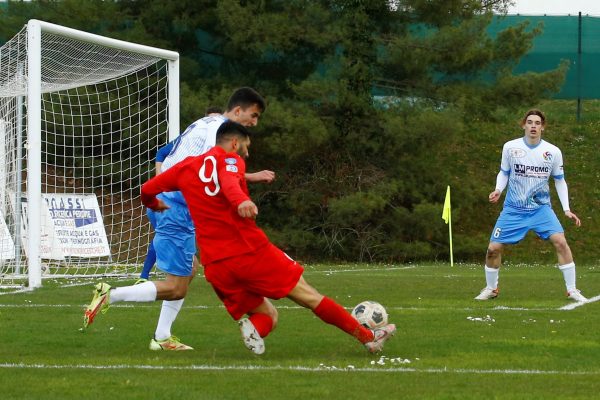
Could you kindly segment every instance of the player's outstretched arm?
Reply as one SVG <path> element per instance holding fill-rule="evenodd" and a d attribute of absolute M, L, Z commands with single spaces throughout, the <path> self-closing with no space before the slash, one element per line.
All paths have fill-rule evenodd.
<path fill-rule="evenodd" d="M 247 182 L 256 183 L 270 183 L 274 181 L 275 179 L 275 172 L 268 170 L 263 170 L 263 171 L 252 173 L 247 173 L 245 174 L 245 178 Z"/>

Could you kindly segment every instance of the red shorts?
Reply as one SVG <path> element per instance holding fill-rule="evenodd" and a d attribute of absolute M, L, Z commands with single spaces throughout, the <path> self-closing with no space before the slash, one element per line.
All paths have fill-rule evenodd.
<path fill-rule="evenodd" d="M 204 271 L 206 279 L 210 283 L 232 317 L 237 320 L 250 311 L 261 305 L 265 297 L 273 299 L 279 299 L 287 296 L 290 291 L 296 286 L 304 270 L 302 266 L 297 263 L 270 242 L 269 244 L 252 253 L 248 253 L 218 261 L 205 266 Z"/>

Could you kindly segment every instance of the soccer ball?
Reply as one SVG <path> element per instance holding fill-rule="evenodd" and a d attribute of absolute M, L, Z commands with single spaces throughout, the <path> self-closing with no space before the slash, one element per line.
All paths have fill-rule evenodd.
<path fill-rule="evenodd" d="M 386 310 L 380 303 L 373 301 L 363 301 L 353 308 L 351 314 L 360 324 L 367 328 L 372 329 L 379 328 L 388 324 L 388 316 Z"/>

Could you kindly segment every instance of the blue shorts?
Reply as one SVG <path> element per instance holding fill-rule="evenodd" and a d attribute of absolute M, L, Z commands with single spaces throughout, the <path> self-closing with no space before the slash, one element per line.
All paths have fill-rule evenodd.
<path fill-rule="evenodd" d="M 169 274 L 177 276 L 190 276 L 192 272 L 193 257 L 196 253 L 195 232 L 191 216 L 185 202 L 181 202 L 178 196 L 167 193 L 157 196 L 162 200 L 171 208 L 162 212 L 153 212 L 155 220 L 155 235 L 153 242 L 157 257 L 157 265 L 159 269 Z"/>
<path fill-rule="evenodd" d="M 535 210 L 519 210 L 509 207 L 505 207 L 501 213 L 491 234 L 490 241 L 499 243 L 510 244 L 514 244 L 519 242 L 525 237 L 529 230 L 533 230 L 541 239 L 546 240 L 553 234 L 558 233 L 563 233 L 564 230 L 552 208 L 548 205 L 544 205 Z"/>

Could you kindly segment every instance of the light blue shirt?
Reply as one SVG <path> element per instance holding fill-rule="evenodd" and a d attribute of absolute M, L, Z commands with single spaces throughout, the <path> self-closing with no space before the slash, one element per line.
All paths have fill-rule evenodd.
<path fill-rule="evenodd" d="M 564 179 L 562 154 L 559 148 L 543 140 L 535 146 L 529 145 L 523 137 L 505 143 L 502 153 L 501 171 L 509 177 L 507 194 L 503 205 L 518 209 L 534 210 L 543 205 L 550 204 L 550 192 L 548 182 L 551 175 L 555 179 Z"/>

